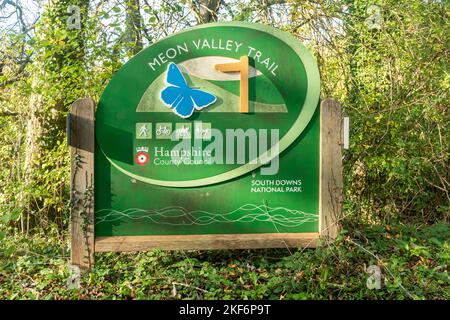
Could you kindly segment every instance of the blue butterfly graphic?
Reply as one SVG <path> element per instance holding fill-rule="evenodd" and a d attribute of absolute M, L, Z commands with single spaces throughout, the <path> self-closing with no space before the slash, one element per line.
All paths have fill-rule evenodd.
<path fill-rule="evenodd" d="M 207 92 L 189 87 L 181 72 L 175 63 L 170 63 L 167 70 L 166 83 L 169 85 L 161 91 L 160 97 L 163 102 L 174 111 L 174 113 L 183 118 L 188 118 L 194 113 L 194 109 L 201 110 L 217 101 L 217 98 L 213 95 Z"/>

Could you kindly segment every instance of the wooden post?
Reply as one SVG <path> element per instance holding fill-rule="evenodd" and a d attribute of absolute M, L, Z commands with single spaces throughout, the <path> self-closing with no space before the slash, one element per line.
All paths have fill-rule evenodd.
<path fill-rule="evenodd" d="M 320 139 L 321 143 L 320 162 L 320 211 L 319 228 L 321 236 L 327 241 L 332 241 L 336 237 L 338 230 L 338 222 L 341 217 L 342 207 L 342 192 L 343 186 L 342 169 L 342 111 L 339 103 L 331 99 L 327 99 L 321 102 L 320 117 Z"/>
<path fill-rule="evenodd" d="M 241 113 L 248 113 L 249 111 L 249 79 L 248 81 L 249 75 L 249 60 L 248 56 L 242 56 L 240 59 L 241 64 L 240 77 L 240 97 L 241 109 Z"/>
<path fill-rule="evenodd" d="M 68 120 L 68 144 L 70 145 L 71 165 L 71 199 L 70 203 L 71 221 L 71 264 L 79 267 L 81 271 L 86 271 L 92 268 L 94 263 L 94 145 L 94 126 L 95 102 L 89 98 L 80 99 L 73 103 Z"/>
<path fill-rule="evenodd" d="M 249 75 L 249 60 L 248 56 L 240 56 L 240 62 L 227 63 L 215 65 L 215 69 L 222 72 L 240 72 L 240 113 L 249 113 L 249 102 L 248 104 L 249 96 L 249 85 L 248 81 Z"/>

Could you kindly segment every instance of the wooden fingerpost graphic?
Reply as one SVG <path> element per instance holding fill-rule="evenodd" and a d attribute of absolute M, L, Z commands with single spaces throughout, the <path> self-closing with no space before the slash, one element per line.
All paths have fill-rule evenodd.
<path fill-rule="evenodd" d="M 248 83 L 249 73 L 249 60 L 248 56 L 240 56 L 240 62 L 219 64 L 215 65 L 216 70 L 223 72 L 240 72 L 240 113 L 248 113 L 249 111 L 248 103 L 249 97 L 249 87 Z"/>
<path fill-rule="evenodd" d="M 328 241 L 335 239 L 338 231 L 338 222 L 341 217 L 342 205 L 342 191 L 343 187 L 342 170 L 342 143 L 343 139 L 342 128 L 342 109 L 338 102 L 331 99 L 326 99 L 321 102 L 320 133 L 321 148 L 320 157 L 320 210 L 319 228 L 321 236 Z"/>
<path fill-rule="evenodd" d="M 68 120 L 68 144 L 70 145 L 71 165 L 71 197 L 70 201 L 71 223 L 71 264 L 79 267 L 81 271 L 86 271 L 92 268 L 94 263 L 94 144 L 95 146 L 94 126 L 95 102 L 89 98 L 80 99 L 73 103 Z"/>

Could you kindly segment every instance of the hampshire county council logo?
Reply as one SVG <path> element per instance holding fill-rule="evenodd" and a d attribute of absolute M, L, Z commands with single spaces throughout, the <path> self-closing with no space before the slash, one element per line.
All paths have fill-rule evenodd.
<path fill-rule="evenodd" d="M 145 166 L 148 162 L 149 161 L 148 148 L 142 147 L 138 148 L 137 147 L 136 162 L 136 163 L 140 165 L 141 166 Z"/>

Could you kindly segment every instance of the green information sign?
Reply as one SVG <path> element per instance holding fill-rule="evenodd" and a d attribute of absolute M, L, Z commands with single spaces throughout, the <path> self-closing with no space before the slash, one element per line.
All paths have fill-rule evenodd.
<path fill-rule="evenodd" d="M 248 23 L 234 22 L 208 24 L 192 28 L 161 40 L 142 51 L 122 67 L 115 75 L 105 90 L 97 107 L 95 125 L 96 139 L 95 156 L 95 237 L 126 236 L 282 234 L 319 233 L 320 118 L 318 105 L 320 92 L 319 73 L 313 57 L 302 44 L 288 34 L 270 27 Z"/>

